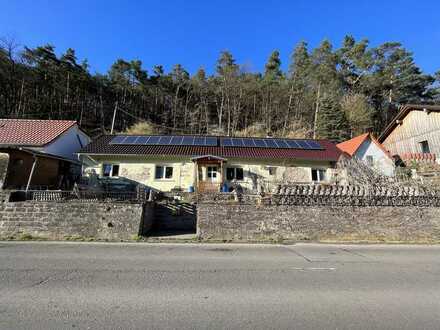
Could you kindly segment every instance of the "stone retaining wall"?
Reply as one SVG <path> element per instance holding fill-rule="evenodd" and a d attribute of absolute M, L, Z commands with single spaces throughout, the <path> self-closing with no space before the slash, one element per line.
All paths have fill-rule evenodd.
<path fill-rule="evenodd" d="M 91 238 L 99 240 L 128 240 L 142 234 L 150 229 L 153 221 L 153 205 L 149 203 L 143 205 L 138 203 L 85 202 L 78 201 L 58 202 L 43 202 L 28 201 L 24 202 L 8 202 L 0 203 L 0 238 L 21 238 L 25 236 L 55 240 L 74 238 Z"/>
<path fill-rule="evenodd" d="M 278 190 L 276 194 L 263 196 L 253 195 L 234 196 L 230 194 L 220 194 L 200 199 L 197 208 L 197 236 L 202 240 L 247 241 L 288 240 L 338 241 L 375 241 L 440 242 L 440 199 L 436 194 L 406 189 L 406 194 L 388 190 L 374 193 L 362 191 L 358 188 L 347 188 L 341 193 L 340 188 L 297 188 L 288 189 Z M 331 190 L 336 193 L 320 194 Z"/>

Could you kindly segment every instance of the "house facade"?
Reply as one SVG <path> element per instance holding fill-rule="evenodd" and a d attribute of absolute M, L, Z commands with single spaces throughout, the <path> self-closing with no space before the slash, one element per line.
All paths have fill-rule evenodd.
<path fill-rule="evenodd" d="M 408 158 L 408 155 L 415 159 L 422 158 L 430 159 L 435 157 L 440 154 L 440 106 L 424 105 L 406 105 L 401 107 L 399 112 L 386 128 L 379 138 L 379 142 L 393 155 L 398 155 L 403 158 Z"/>
<path fill-rule="evenodd" d="M 88 175 L 94 173 L 102 178 L 127 181 L 144 185 L 155 190 L 167 192 L 173 190 L 206 192 L 211 191 L 230 190 L 238 185 L 247 191 L 270 190 L 273 185 L 280 182 L 288 182 L 309 184 L 315 182 L 331 182 L 334 168 L 341 154 L 340 150 L 330 141 L 247 138 L 238 138 L 194 136 L 146 136 L 106 135 L 97 139 L 79 152 L 83 165 L 83 174 Z"/>
<path fill-rule="evenodd" d="M 338 144 L 337 146 L 340 150 L 357 159 L 364 161 L 365 163 L 376 171 L 387 176 L 393 176 L 395 172 L 395 164 L 394 160 L 389 153 L 371 133 L 366 133 Z"/>
<path fill-rule="evenodd" d="M 81 168 L 76 153 L 90 142 L 90 138 L 80 129 L 75 121 L 57 120 L 34 120 L 12 119 L 0 119 L 0 151 L 7 160 L 7 174 L 3 184 L 6 189 L 67 189 L 71 186 L 75 176 L 79 176 Z"/>

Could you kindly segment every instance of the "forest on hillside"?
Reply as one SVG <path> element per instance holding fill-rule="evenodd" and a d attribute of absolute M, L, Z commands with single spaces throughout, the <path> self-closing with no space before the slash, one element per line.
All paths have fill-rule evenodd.
<path fill-rule="evenodd" d="M 0 41 L 0 117 L 7 118 L 51 119 L 75 119 L 92 135 L 109 132 L 116 107 L 115 131 L 124 132 L 136 123 L 145 122 L 136 128 L 150 132 L 181 134 L 219 134 L 233 136 L 271 136 L 328 138 L 340 141 L 367 131 L 379 133 L 395 114 L 400 104 L 419 103 L 431 104 L 440 102 L 440 71 L 434 75 L 425 74 L 415 63 L 412 53 L 396 42 L 388 42 L 372 48 L 367 40 L 357 40 L 348 35 L 344 39 L 340 48 L 335 49 L 327 39 L 315 48 L 310 50 L 306 42 L 297 43 L 291 54 L 287 72 L 282 71 L 279 51 L 274 50 L 269 56 L 263 72 L 251 72 L 237 62 L 229 51 L 221 51 L 213 75 L 208 75 L 203 67 L 191 76 L 181 64 L 176 64 L 169 73 L 159 64 L 146 70 L 138 59 L 117 59 L 105 74 L 91 73 L 87 60 L 79 60 L 71 47 L 58 56 L 53 45 L 29 48 L 4 38 Z"/>

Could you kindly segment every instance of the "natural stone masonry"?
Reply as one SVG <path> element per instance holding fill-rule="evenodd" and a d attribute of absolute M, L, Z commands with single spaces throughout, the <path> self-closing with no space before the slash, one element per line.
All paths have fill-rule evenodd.
<path fill-rule="evenodd" d="M 144 205 L 137 203 L 86 202 L 77 201 L 59 202 L 43 202 L 27 201 L 25 202 L 10 202 L 0 203 L 0 238 L 7 238 L 12 237 L 19 238 L 26 235 L 54 240 L 70 238 L 90 238 L 106 240 L 128 240 L 151 229 L 153 206 L 150 202 Z"/>
<path fill-rule="evenodd" d="M 268 240 L 361 241 L 395 241 L 418 242 L 440 242 L 440 198 L 435 193 L 408 188 L 396 189 L 367 189 L 363 187 L 325 186 L 290 186 L 278 188 L 274 194 L 266 196 L 251 195 L 235 196 L 228 194 L 219 194 L 200 197 L 198 205 L 197 233 L 200 239 L 256 241 Z"/>

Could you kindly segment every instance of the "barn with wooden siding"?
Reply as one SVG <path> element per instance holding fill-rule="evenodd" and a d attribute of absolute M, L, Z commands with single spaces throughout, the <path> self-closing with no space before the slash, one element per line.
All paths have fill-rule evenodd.
<path fill-rule="evenodd" d="M 440 106 L 428 105 L 416 105 L 410 104 L 401 107 L 400 111 L 390 124 L 386 128 L 379 138 L 379 140 L 388 151 L 393 155 L 398 155 L 402 158 L 427 159 L 435 160 L 440 153 Z"/>

